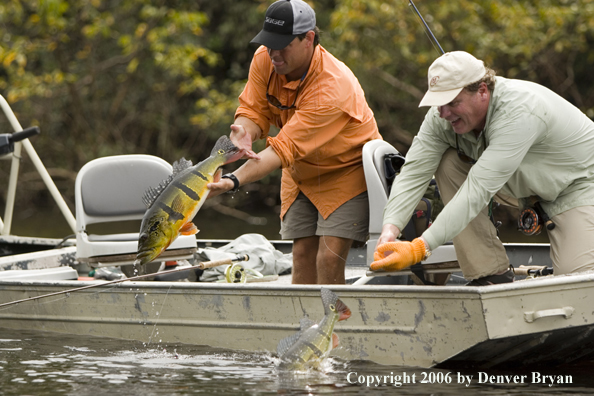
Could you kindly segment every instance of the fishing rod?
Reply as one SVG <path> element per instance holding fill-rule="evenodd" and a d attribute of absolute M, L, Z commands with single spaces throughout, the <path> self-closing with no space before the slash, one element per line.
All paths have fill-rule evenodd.
<path fill-rule="evenodd" d="M 415 5 L 412 0 L 409 0 L 409 5 L 413 7 L 414 12 L 417 14 L 424 26 L 432 43 L 435 43 L 443 55 L 445 53 L 443 49 L 427 24 Z"/>
<path fill-rule="evenodd" d="M 542 276 L 553 275 L 554 271 L 552 267 L 540 266 L 526 266 L 522 265 L 517 268 L 514 268 L 514 274 L 516 275 L 532 277 L 537 277 Z"/>
<path fill-rule="evenodd" d="M 415 5 L 412 0 L 409 0 L 409 4 L 413 9 L 420 19 L 432 44 L 437 45 L 442 55 L 446 53 L 441 46 L 423 17 L 420 13 Z M 497 222 L 493 216 L 492 211 L 494 201 L 492 197 L 489 203 L 489 216 L 491 221 L 499 233 L 499 227 L 501 224 L 501 222 Z M 550 227 L 549 223 L 553 223 L 550 220 L 547 224 L 547 228 Z M 554 223 L 550 229 L 554 228 Z"/>
<path fill-rule="evenodd" d="M 67 294 L 78 291 L 121 283 L 127 281 L 134 281 L 158 275 L 162 275 L 185 271 L 187 271 L 195 268 L 200 269 L 204 269 L 242 261 L 248 261 L 250 257 L 246 254 L 242 255 L 238 255 L 234 258 L 205 262 L 201 262 L 195 266 L 174 269 L 155 273 L 140 275 L 124 279 L 117 280 L 75 288 L 24 299 L 14 301 L 6 303 L 0 304 L 0 308 L 20 303 L 63 294 Z"/>

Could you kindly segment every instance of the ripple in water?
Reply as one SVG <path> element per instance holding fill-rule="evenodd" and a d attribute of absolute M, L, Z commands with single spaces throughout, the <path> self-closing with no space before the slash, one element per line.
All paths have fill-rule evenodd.
<path fill-rule="evenodd" d="M 420 377 L 422 373 L 444 371 L 384 366 L 362 361 L 347 362 L 334 358 L 327 359 L 321 371 L 311 370 L 300 372 L 284 371 L 278 368 L 279 359 L 269 353 L 244 353 L 199 346 L 147 344 L 130 341 L 0 329 L 0 393 L 10 395 L 99 395 L 103 394 L 142 395 L 183 395 L 192 394 L 243 395 L 269 395 L 336 394 L 347 395 L 370 394 L 379 395 L 383 394 L 426 395 L 471 395 L 480 394 L 491 395 L 528 394 L 559 395 L 569 391 L 573 394 L 593 394 L 594 387 L 547 387 L 530 385 L 516 386 L 492 386 L 473 384 L 466 386 L 454 384 L 406 384 L 396 387 L 389 379 L 404 373 Z M 389 380 L 379 386 L 362 384 L 352 380 L 362 375 L 383 376 Z"/>

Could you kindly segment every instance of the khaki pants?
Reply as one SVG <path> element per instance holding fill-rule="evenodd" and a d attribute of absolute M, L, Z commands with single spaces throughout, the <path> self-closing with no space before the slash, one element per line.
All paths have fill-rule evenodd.
<path fill-rule="evenodd" d="M 556 226 L 552 231 L 547 230 L 551 246 L 551 257 L 555 275 L 584 271 L 594 269 L 594 206 L 585 206 L 572 209 L 555 216 L 552 219 Z"/>
<path fill-rule="evenodd" d="M 556 275 L 594 269 L 594 206 L 587 206 L 572 209 L 553 217 L 556 227 L 551 231 L 547 231 L 551 244 L 551 257 Z M 497 232 L 488 215 L 488 206 L 479 213 L 462 232 L 453 239 L 455 249 L 464 277 L 470 280 L 498 273 L 506 270 L 509 266 L 509 261 L 502 243 L 497 236 Z M 459 159 L 455 149 L 448 149 L 444 154 L 435 176 L 443 200 L 446 205 L 453 197 L 466 179 L 471 166 Z M 502 194 L 495 194 L 495 200 L 501 204 L 518 207 L 517 199 Z"/>

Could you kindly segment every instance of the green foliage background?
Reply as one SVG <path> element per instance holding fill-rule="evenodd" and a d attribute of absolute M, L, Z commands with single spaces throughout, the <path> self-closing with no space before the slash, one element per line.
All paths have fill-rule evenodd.
<path fill-rule="evenodd" d="M 150 153 L 172 162 L 183 156 L 196 162 L 207 156 L 217 137 L 229 133 L 238 96 L 245 82 L 254 48 L 248 41 L 261 29 L 264 12 L 272 0 L 4 0 L 0 5 L 0 93 L 10 103 L 23 127 L 39 125 L 42 133 L 31 141 L 73 209 L 73 182 L 79 168 L 93 158 L 115 154 Z M 594 82 L 590 77 L 594 60 L 594 0 L 457 0 L 451 1 L 419 0 L 415 3 L 445 51 L 465 50 L 484 60 L 502 76 L 532 80 L 549 87 L 579 107 L 590 117 L 594 116 Z M 406 153 L 426 111 L 417 107 L 426 87 L 426 69 L 439 54 L 406 0 L 309 0 L 317 14 L 323 46 L 348 65 L 359 78 L 385 139 Z M 251 188 L 254 193 L 226 204 L 246 208 L 277 205 L 278 172 Z M 50 200 L 24 160 L 17 200 L 43 206 Z M 0 185 L 7 186 L 8 162 L 0 161 Z M 0 133 L 13 132 L 1 116 Z M 0 188 L 0 203 L 5 199 L 5 188 Z"/>

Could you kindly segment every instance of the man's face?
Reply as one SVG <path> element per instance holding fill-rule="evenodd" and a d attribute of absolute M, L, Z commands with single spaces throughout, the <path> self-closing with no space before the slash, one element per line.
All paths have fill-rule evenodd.
<path fill-rule="evenodd" d="M 270 57 L 276 73 L 282 75 L 286 75 L 288 80 L 297 80 L 307 71 L 311 57 L 311 53 L 307 50 L 311 47 L 312 42 L 309 36 L 302 40 L 296 37 L 288 46 L 281 50 L 273 50 L 268 47 L 268 53 Z M 310 32 L 313 38 L 313 32 Z"/>
<path fill-rule="evenodd" d="M 490 94 L 485 83 L 482 83 L 478 91 L 474 92 L 467 91 L 466 89 L 462 90 L 458 96 L 451 102 L 438 108 L 441 118 L 449 121 L 456 134 L 464 134 L 473 131 L 479 132 L 484 128 L 488 109 Z"/>

